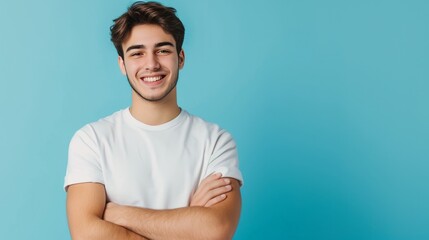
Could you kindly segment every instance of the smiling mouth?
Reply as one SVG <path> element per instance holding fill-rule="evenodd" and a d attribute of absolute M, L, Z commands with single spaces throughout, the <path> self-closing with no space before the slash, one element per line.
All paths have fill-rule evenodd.
<path fill-rule="evenodd" d="M 143 77 L 141 79 L 142 81 L 147 82 L 155 82 L 160 80 L 164 78 L 166 76 L 164 75 L 159 75 L 159 76 Z"/>

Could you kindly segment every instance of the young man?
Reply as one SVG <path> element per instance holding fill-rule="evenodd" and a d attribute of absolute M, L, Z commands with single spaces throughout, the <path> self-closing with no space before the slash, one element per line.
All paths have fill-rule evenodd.
<path fill-rule="evenodd" d="M 243 180 L 238 167 L 236 147 L 231 135 L 214 124 L 208 123 L 186 112 L 177 105 L 176 86 L 180 69 L 184 66 L 185 56 L 182 47 L 184 36 L 184 26 L 175 14 L 175 9 L 153 2 L 135 2 L 125 13 L 115 20 L 111 30 L 112 41 L 117 49 L 120 70 L 127 77 L 132 90 L 132 102 L 130 107 L 98 121 L 85 126 L 76 133 L 70 143 L 68 164 L 65 180 L 65 188 L 67 192 L 67 213 L 72 239 L 187 239 L 231 239 L 238 224 L 241 206 L 240 186 Z"/>

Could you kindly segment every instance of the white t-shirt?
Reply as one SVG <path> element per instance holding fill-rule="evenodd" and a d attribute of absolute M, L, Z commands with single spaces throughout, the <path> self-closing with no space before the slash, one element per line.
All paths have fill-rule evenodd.
<path fill-rule="evenodd" d="M 104 184 L 108 200 L 118 204 L 135 206 L 156 209 L 168 209 L 188 206 L 190 199 L 201 181 L 213 172 L 221 172 L 223 176 L 237 179 L 242 183 L 243 179 L 238 166 L 238 158 L 235 143 L 230 134 L 216 125 L 205 121 L 182 110 L 176 118 L 164 124 L 155 126 L 147 125 L 135 119 L 127 108 L 98 121 L 87 125 L 77 131 L 70 142 L 68 163 L 64 187 L 77 183 L 92 182 Z"/>

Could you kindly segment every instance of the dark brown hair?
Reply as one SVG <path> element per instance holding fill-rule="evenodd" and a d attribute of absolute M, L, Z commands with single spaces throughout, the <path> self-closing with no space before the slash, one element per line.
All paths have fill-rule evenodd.
<path fill-rule="evenodd" d="M 130 6 L 127 11 L 119 17 L 113 20 L 114 24 L 110 27 L 111 35 L 111 39 L 117 51 L 119 56 L 124 57 L 122 46 L 122 44 L 129 36 L 133 27 L 142 24 L 152 24 L 160 26 L 165 32 L 172 35 L 176 42 L 176 49 L 178 53 L 181 51 L 184 38 L 185 29 L 181 21 L 176 15 L 176 9 L 171 7 L 167 7 L 157 2 L 147 2 L 137 1 Z"/>

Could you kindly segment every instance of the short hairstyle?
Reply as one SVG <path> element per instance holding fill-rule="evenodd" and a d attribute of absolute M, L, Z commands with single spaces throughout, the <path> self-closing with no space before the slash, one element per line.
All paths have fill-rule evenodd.
<path fill-rule="evenodd" d="M 176 9 L 171 7 L 167 7 L 157 2 L 149 2 L 137 1 L 130 6 L 126 12 L 119 17 L 113 20 L 114 24 L 110 27 L 111 35 L 111 39 L 117 51 L 119 56 L 124 57 L 124 53 L 122 48 L 122 44 L 129 36 L 134 26 L 144 24 L 152 24 L 160 26 L 165 32 L 171 34 L 175 40 L 177 53 L 181 52 L 184 38 L 185 30 L 184 26 L 180 19 L 176 15 Z"/>

